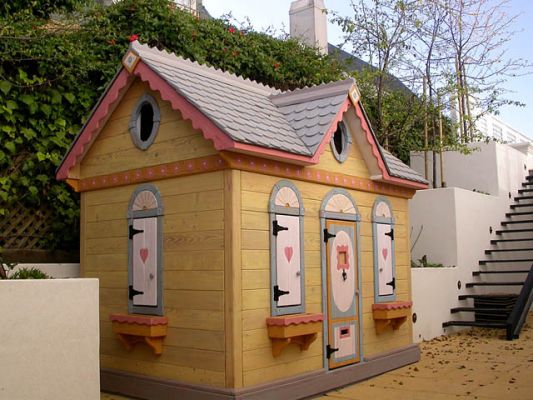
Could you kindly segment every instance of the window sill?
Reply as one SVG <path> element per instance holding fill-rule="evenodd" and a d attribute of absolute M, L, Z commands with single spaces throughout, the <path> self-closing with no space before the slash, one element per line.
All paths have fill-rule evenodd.
<path fill-rule="evenodd" d="M 269 336 L 272 342 L 272 353 L 274 357 L 279 356 L 285 347 L 292 343 L 298 344 L 301 351 L 307 350 L 312 342 L 316 340 L 317 336 L 322 330 L 323 314 L 319 313 L 313 314 L 305 313 L 299 314 L 287 315 L 267 318 L 266 321 Z"/>
<path fill-rule="evenodd" d="M 156 355 L 162 354 L 163 346 L 163 340 L 167 333 L 168 318 L 159 316 L 153 316 L 133 314 L 111 314 L 109 317 L 112 324 L 112 329 L 126 349 L 130 351 L 134 348 L 137 343 L 144 343 L 148 345 Z"/>
<path fill-rule="evenodd" d="M 412 301 L 395 301 L 391 302 L 372 304 L 373 318 L 375 322 L 376 333 L 382 333 L 390 326 L 394 330 L 398 330 L 402 324 L 406 322 L 407 318 L 411 313 Z"/>

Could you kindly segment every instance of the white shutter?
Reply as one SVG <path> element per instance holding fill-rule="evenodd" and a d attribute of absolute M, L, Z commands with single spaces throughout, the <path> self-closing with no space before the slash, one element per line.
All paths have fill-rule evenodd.
<path fill-rule="evenodd" d="M 133 236 L 132 252 L 133 270 L 133 289 L 144 293 L 133 296 L 133 304 L 141 306 L 157 306 L 157 231 L 157 217 L 133 219 L 133 229 L 144 231 Z"/>
<path fill-rule="evenodd" d="M 393 249 L 391 237 L 385 234 L 388 233 L 392 230 L 392 226 L 388 224 L 381 224 L 376 224 L 377 230 L 377 244 L 376 248 L 377 254 L 379 279 L 378 283 L 379 293 L 380 296 L 392 295 L 394 292 L 393 286 L 386 284 L 392 281 L 393 277 Z"/>
<path fill-rule="evenodd" d="M 276 238 L 276 268 L 277 284 L 280 291 L 287 291 L 290 293 L 280 296 L 277 305 L 280 306 L 292 306 L 302 304 L 301 293 L 301 270 L 300 247 L 300 217 L 296 216 L 276 215 L 278 225 L 289 229 L 279 231 Z"/>

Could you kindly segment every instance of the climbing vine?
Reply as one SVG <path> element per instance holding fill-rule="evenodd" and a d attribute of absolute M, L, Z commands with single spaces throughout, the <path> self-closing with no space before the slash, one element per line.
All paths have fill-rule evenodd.
<path fill-rule="evenodd" d="M 77 247 L 79 234 L 78 230 L 79 198 L 66 184 L 55 180 L 55 171 L 97 100 L 116 71 L 129 43 L 129 36 L 136 34 L 141 42 L 171 51 L 183 57 L 214 66 L 281 89 L 289 89 L 339 79 L 342 73 L 342 67 L 331 58 L 320 56 L 313 50 L 302 46 L 293 40 L 277 40 L 267 35 L 248 29 L 242 30 L 222 20 L 200 19 L 179 9 L 169 0 L 123 0 L 109 7 L 101 7 L 88 0 L 33 0 L 4 2 L 0 7 L 0 214 L 6 217 L 15 202 L 37 210 L 45 203 L 53 208 L 52 234 L 42 240 L 47 248 L 73 249 Z"/>

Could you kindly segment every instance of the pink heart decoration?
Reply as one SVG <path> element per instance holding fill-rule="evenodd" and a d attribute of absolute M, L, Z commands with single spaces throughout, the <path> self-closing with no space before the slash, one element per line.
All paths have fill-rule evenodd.
<path fill-rule="evenodd" d="M 140 256 L 144 264 L 146 261 L 148 257 L 148 249 L 146 248 L 141 248 L 140 251 Z"/>
<path fill-rule="evenodd" d="M 388 250 L 387 248 L 383 248 L 382 250 L 382 254 L 385 260 L 387 259 L 388 254 Z"/>
<path fill-rule="evenodd" d="M 290 263 L 293 255 L 293 247 L 291 246 L 286 246 L 284 250 L 285 255 L 289 263 Z"/>

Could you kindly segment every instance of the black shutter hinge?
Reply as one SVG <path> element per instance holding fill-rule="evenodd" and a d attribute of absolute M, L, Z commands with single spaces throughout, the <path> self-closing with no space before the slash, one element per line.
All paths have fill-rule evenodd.
<path fill-rule="evenodd" d="M 144 230 L 135 229 L 133 226 L 134 225 L 129 225 L 129 239 L 132 240 L 134 235 L 144 232 Z"/>
<path fill-rule="evenodd" d="M 390 237 L 392 241 L 393 239 L 394 241 L 394 230 L 395 229 L 391 228 L 391 231 L 387 233 L 385 233 L 385 235 Z"/>
<path fill-rule="evenodd" d="M 332 354 L 340 349 L 338 348 L 333 348 L 328 344 L 326 347 L 326 353 L 327 359 L 330 359 Z"/>
<path fill-rule="evenodd" d="M 386 283 L 386 285 L 392 286 L 393 289 L 395 289 L 395 278 L 393 277 L 391 281 Z"/>
<path fill-rule="evenodd" d="M 130 300 L 132 300 L 134 296 L 144 294 L 144 292 L 136 290 L 133 287 L 133 285 L 129 285 L 128 296 Z"/>
<path fill-rule="evenodd" d="M 324 242 L 327 243 L 331 237 L 332 238 L 336 237 L 336 235 L 328 232 L 327 228 L 324 228 L 323 232 L 324 234 Z"/>
<path fill-rule="evenodd" d="M 280 297 L 283 295 L 286 295 L 290 293 L 291 292 L 287 291 L 280 290 L 278 285 L 275 285 L 273 289 L 273 297 L 275 302 L 278 302 Z"/>
<path fill-rule="evenodd" d="M 289 229 L 288 227 L 280 226 L 277 221 L 278 220 L 273 220 L 272 224 L 273 234 L 274 236 L 278 236 L 278 232 L 281 231 L 286 231 Z"/>

